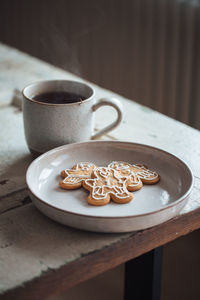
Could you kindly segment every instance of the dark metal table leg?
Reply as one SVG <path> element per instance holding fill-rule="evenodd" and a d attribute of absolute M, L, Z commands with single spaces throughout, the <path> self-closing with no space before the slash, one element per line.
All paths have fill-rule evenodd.
<path fill-rule="evenodd" d="M 124 300 L 160 300 L 161 286 L 162 261 L 162 247 L 159 247 L 141 256 L 129 261 L 125 265 L 125 273 Z"/>

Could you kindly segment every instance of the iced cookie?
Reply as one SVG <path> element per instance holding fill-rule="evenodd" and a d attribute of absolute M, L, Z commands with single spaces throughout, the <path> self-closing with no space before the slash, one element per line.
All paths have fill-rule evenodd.
<path fill-rule="evenodd" d="M 61 188 L 66 189 L 76 189 L 81 187 L 83 183 L 86 179 L 91 178 L 91 175 L 93 171 L 96 167 L 97 166 L 92 163 L 84 162 L 82 162 L 75 165 L 70 169 L 66 169 L 61 172 L 61 176 L 64 178 L 59 184 Z"/>
<path fill-rule="evenodd" d="M 128 186 L 127 184 L 127 189 L 130 191 L 135 191 L 140 189 L 143 185 L 143 183 L 146 184 L 153 184 L 157 183 L 160 179 L 160 177 L 156 172 L 149 170 L 146 166 L 139 164 L 134 164 L 132 165 L 128 163 L 124 162 L 117 162 L 115 161 L 111 163 L 110 162 L 109 167 L 114 169 L 118 171 L 121 175 L 130 176 L 130 180 Z"/>
<path fill-rule="evenodd" d="M 125 203 L 130 202 L 133 198 L 133 194 L 126 189 L 130 182 L 129 175 L 128 176 L 120 174 L 118 171 L 108 167 L 100 167 L 93 170 L 91 177 L 91 179 L 86 179 L 83 183 L 83 187 L 89 191 L 90 193 L 88 197 L 88 203 L 92 205 L 99 206 L 105 205 L 110 202 L 110 199 L 117 203 Z"/>

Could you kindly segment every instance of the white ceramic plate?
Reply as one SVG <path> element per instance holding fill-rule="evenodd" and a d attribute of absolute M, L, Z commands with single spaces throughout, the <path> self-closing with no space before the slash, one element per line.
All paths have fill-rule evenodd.
<path fill-rule="evenodd" d="M 148 146 L 140 144 L 122 142 L 102 141 L 87 142 L 67 145 L 54 149 L 40 156 L 32 162 L 27 171 L 27 183 L 32 201 L 34 202 L 38 209 L 51 218 L 59 222 L 76 228 L 93 231 L 104 232 L 126 232 L 143 229 L 159 224 L 175 216 L 184 206 L 191 191 L 193 183 L 193 177 L 191 171 L 185 163 L 176 157 L 162 150 Z M 125 161 L 131 163 L 141 163 L 148 166 L 152 170 L 158 172 L 161 178 L 160 182 L 154 185 L 144 185 L 142 189 L 134 193 L 134 199 L 130 202 L 126 204 L 118 204 L 111 202 L 107 205 L 99 207 L 92 206 L 87 203 L 88 192 L 82 188 L 77 190 L 64 190 L 59 188 L 58 184 L 61 179 L 60 174 L 61 170 L 68 168 L 79 162 L 92 162 L 100 166 L 104 166 L 113 161 Z"/>

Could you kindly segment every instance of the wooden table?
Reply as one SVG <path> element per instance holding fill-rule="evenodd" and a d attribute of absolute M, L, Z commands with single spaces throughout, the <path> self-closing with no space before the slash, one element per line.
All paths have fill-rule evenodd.
<path fill-rule="evenodd" d="M 104 136 L 103 140 L 122 140 L 143 143 L 164 149 L 184 160 L 191 168 L 195 177 L 195 184 L 188 203 L 178 216 L 158 226 L 143 231 L 121 234 L 104 234 L 85 232 L 63 226 L 52 221 L 40 213 L 31 202 L 28 196 L 25 180 L 25 172 L 32 159 L 25 142 L 23 128 L 21 106 L 21 95 L 19 91 L 27 84 L 35 80 L 48 79 L 78 79 L 77 77 L 4 45 L 0 45 L 0 294 L 2 299 L 44 299 L 53 294 L 71 287 L 83 281 L 125 262 L 136 262 L 131 260 L 145 253 L 151 256 L 156 253 L 151 251 L 167 243 L 200 227 L 200 133 L 196 130 L 145 107 L 96 86 L 98 96 L 114 96 L 119 98 L 124 105 L 126 115 L 122 124 L 108 135 Z M 105 112 L 103 116 L 97 113 L 96 127 L 101 128 L 114 114 L 113 110 L 105 108 Z"/>

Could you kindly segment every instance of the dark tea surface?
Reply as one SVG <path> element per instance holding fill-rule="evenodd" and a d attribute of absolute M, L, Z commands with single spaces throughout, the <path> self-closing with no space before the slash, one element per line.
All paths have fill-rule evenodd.
<path fill-rule="evenodd" d="M 73 93 L 65 92 L 66 91 L 62 91 L 60 92 L 53 92 L 43 93 L 32 97 L 33 100 L 44 103 L 57 104 L 66 104 L 80 102 L 86 99 L 83 97 L 84 96 Z"/>

